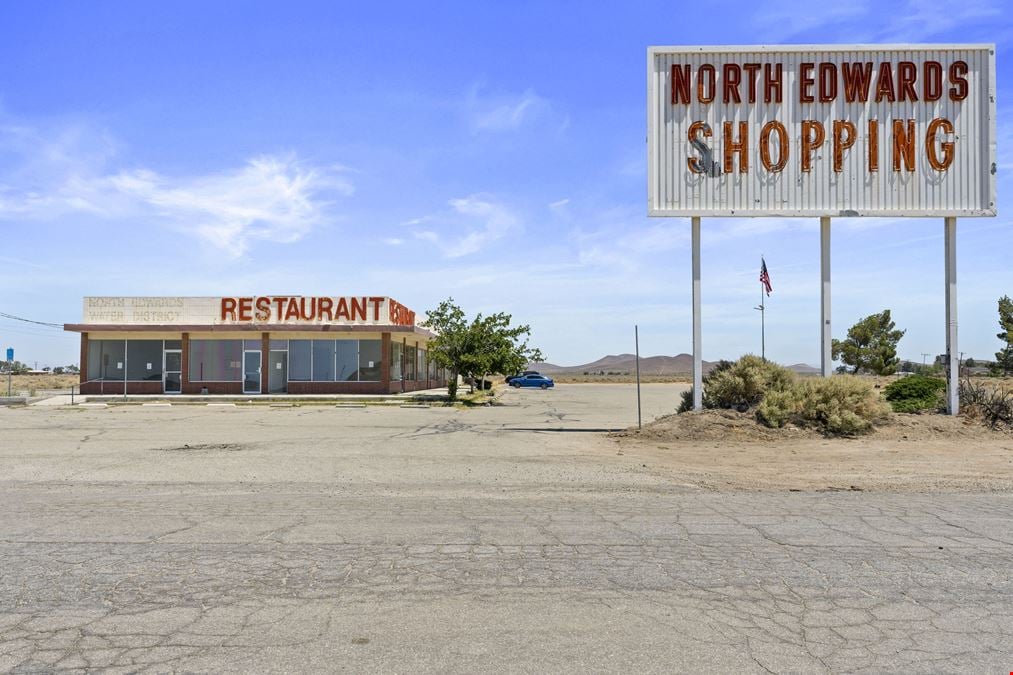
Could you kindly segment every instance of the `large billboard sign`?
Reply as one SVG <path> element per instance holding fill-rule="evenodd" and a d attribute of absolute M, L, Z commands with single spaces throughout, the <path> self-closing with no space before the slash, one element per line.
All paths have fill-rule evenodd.
<path fill-rule="evenodd" d="M 995 52 L 994 45 L 801 45 L 729 47 L 651 47 L 648 52 L 648 193 L 650 216 L 992 216 L 996 215 Z"/>

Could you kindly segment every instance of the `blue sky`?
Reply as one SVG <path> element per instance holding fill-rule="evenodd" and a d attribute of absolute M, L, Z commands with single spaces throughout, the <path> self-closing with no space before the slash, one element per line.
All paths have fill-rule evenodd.
<path fill-rule="evenodd" d="M 906 42 L 996 42 L 998 57 L 999 217 L 958 222 L 960 350 L 979 359 L 997 351 L 996 299 L 1013 291 L 1013 230 L 1007 210 L 1013 127 L 1004 93 L 1012 82 L 1005 58 L 1013 34 L 1013 19 L 1001 1 L 800 4 L 728 2 L 695 18 L 672 2 L 350 3 L 314 2 L 6 3 L 0 11 L 0 312 L 51 322 L 79 321 L 83 295 L 389 294 L 421 313 L 451 295 L 470 313 L 504 310 L 532 326 L 534 342 L 556 363 L 573 364 L 632 349 L 633 324 L 639 323 L 643 355 L 691 351 L 689 222 L 646 218 L 645 62 L 648 45 Z M 819 363 L 819 237 L 817 220 L 709 219 L 703 225 L 704 358 L 717 360 L 759 350 L 758 263 L 763 252 L 775 287 L 767 311 L 767 355 L 784 362 Z M 944 351 L 942 220 L 841 220 L 834 223 L 834 334 L 840 337 L 860 317 L 889 307 L 906 334 L 899 349 L 909 359 Z M 77 362 L 77 336 L 0 318 L 0 343 L 40 366 Z"/>

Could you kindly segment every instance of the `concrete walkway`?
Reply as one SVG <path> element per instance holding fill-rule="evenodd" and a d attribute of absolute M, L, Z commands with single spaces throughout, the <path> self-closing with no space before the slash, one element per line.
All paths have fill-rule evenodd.
<path fill-rule="evenodd" d="M 391 394 L 336 394 L 302 395 L 283 394 L 279 395 L 248 394 L 238 395 L 129 395 L 125 398 L 122 394 L 90 395 L 77 394 L 73 396 L 67 394 L 53 395 L 28 403 L 34 406 L 60 406 L 99 402 L 110 403 L 122 402 L 135 403 L 165 402 L 182 404 L 208 402 L 215 403 L 277 402 L 282 403 L 297 403 L 303 401 L 332 401 L 336 402 L 349 401 L 408 401 L 420 398 L 442 398 L 447 396 L 447 388 L 442 388 Z"/>
<path fill-rule="evenodd" d="M 47 397 L 30 403 L 33 406 L 55 406 L 72 405 L 72 397 L 68 394 L 61 394 Z M 80 403 L 84 401 L 86 397 L 76 396 L 73 398 L 75 403 Z"/>

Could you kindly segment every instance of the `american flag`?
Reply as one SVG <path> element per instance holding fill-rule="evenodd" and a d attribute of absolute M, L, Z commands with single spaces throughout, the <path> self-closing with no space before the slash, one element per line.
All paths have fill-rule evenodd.
<path fill-rule="evenodd" d="M 768 297 L 772 291 L 772 287 L 769 274 L 765 262 L 761 256 L 761 269 L 759 279 L 766 292 Z"/>

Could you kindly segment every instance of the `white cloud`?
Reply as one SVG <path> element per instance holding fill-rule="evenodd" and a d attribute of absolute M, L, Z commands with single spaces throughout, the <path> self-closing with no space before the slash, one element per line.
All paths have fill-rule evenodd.
<path fill-rule="evenodd" d="M 904 7 L 886 14 L 887 19 L 882 25 L 878 39 L 884 42 L 916 42 L 944 33 L 964 24 L 976 22 L 1002 16 L 1002 8 L 991 2 L 979 0 L 965 0 L 959 3 L 945 2 L 938 0 L 909 0 Z"/>
<path fill-rule="evenodd" d="M 476 86 L 468 95 L 465 106 L 471 127 L 474 132 L 501 132 L 515 130 L 549 109 L 548 101 L 530 89 L 520 94 L 482 96 Z"/>
<path fill-rule="evenodd" d="M 0 126 L 0 149 L 14 160 L 0 167 L 0 220 L 11 218 L 50 220 L 76 213 L 102 220 L 146 219 L 194 236 L 234 257 L 242 256 L 254 241 L 296 242 L 328 218 L 329 196 L 349 196 L 354 188 L 344 175 L 348 169 L 339 166 L 315 167 L 299 161 L 295 156 L 257 156 L 239 167 L 221 172 L 184 176 L 165 176 L 147 168 L 115 169 L 116 146 L 104 132 L 92 132 L 82 125 L 43 130 L 20 126 Z"/>
<path fill-rule="evenodd" d="M 767 2 L 757 6 L 762 8 L 752 18 L 750 23 L 757 28 L 757 32 L 764 34 L 764 40 L 770 43 L 780 42 L 798 34 L 832 26 L 835 27 L 850 20 L 866 16 L 869 11 L 868 0 L 861 0 L 845 3 L 827 4 L 820 7 L 820 11 L 806 11 L 800 7 L 798 3 L 791 0 L 779 0 L 775 2 Z"/>
<path fill-rule="evenodd" d="M 520 220 L 513 211 L 489 195 L 475 194 L 463 198 L 453 199 L 448 202 L 449 210 L 415 220 L 419 222 L 437 222 L 443 225 L 442 232 L 437 232 L 431 229 L 417 231 L 413 234 L 418 239 L 431 242 L 439 247 L 446 258 L 457 258 L 478 252 L 520 226 Z"/>
<path fill-rule="evenodd" d="M 263 156 L 251 160 L 242 168 L 223 173 L 172 180 L 146 170 L 119 173 L 106 180 L 113 190 L 152 210 L 182 230 L 195 234 L 212 245 L 236 256 L 242 255 L 255 240 L 289 243 L 299 240 L 324 219 L 325 202 L 317 197 L 321 192 L 331 191 L 348 196 L 353 189 L 350 183 L 336 176 L 302 165 L 292 157 Z"/>
<path fill-rule="evenodd" d="M 958 28 L 976 25 L 987 29 L 989 35 L 994 35 L 994 27 L 986 23 L 1003 14 L 1002 4 L 988 0 L 969 0 L 957 4 L 943 0 L 909 0 L 890 7 L 874 4 L 866 0 L 822 6 L 819 12 L 801 11 L 797 3 L 784 0 L 762 4 L 762 9 L 751 17 L 751 22 L 760 29 L 768 42 L 784 42 L 807 34 L 820 33 L 819 42 L 876 43 L 897 43 L 922 42 L 944 35 Z"/>
<path fill-rule="evenodd" d="M 570 198 L 565 198 L 552 202 L 548 205 L 550 209 L 557 210 L 562 209 L 570 203 Z"/>

